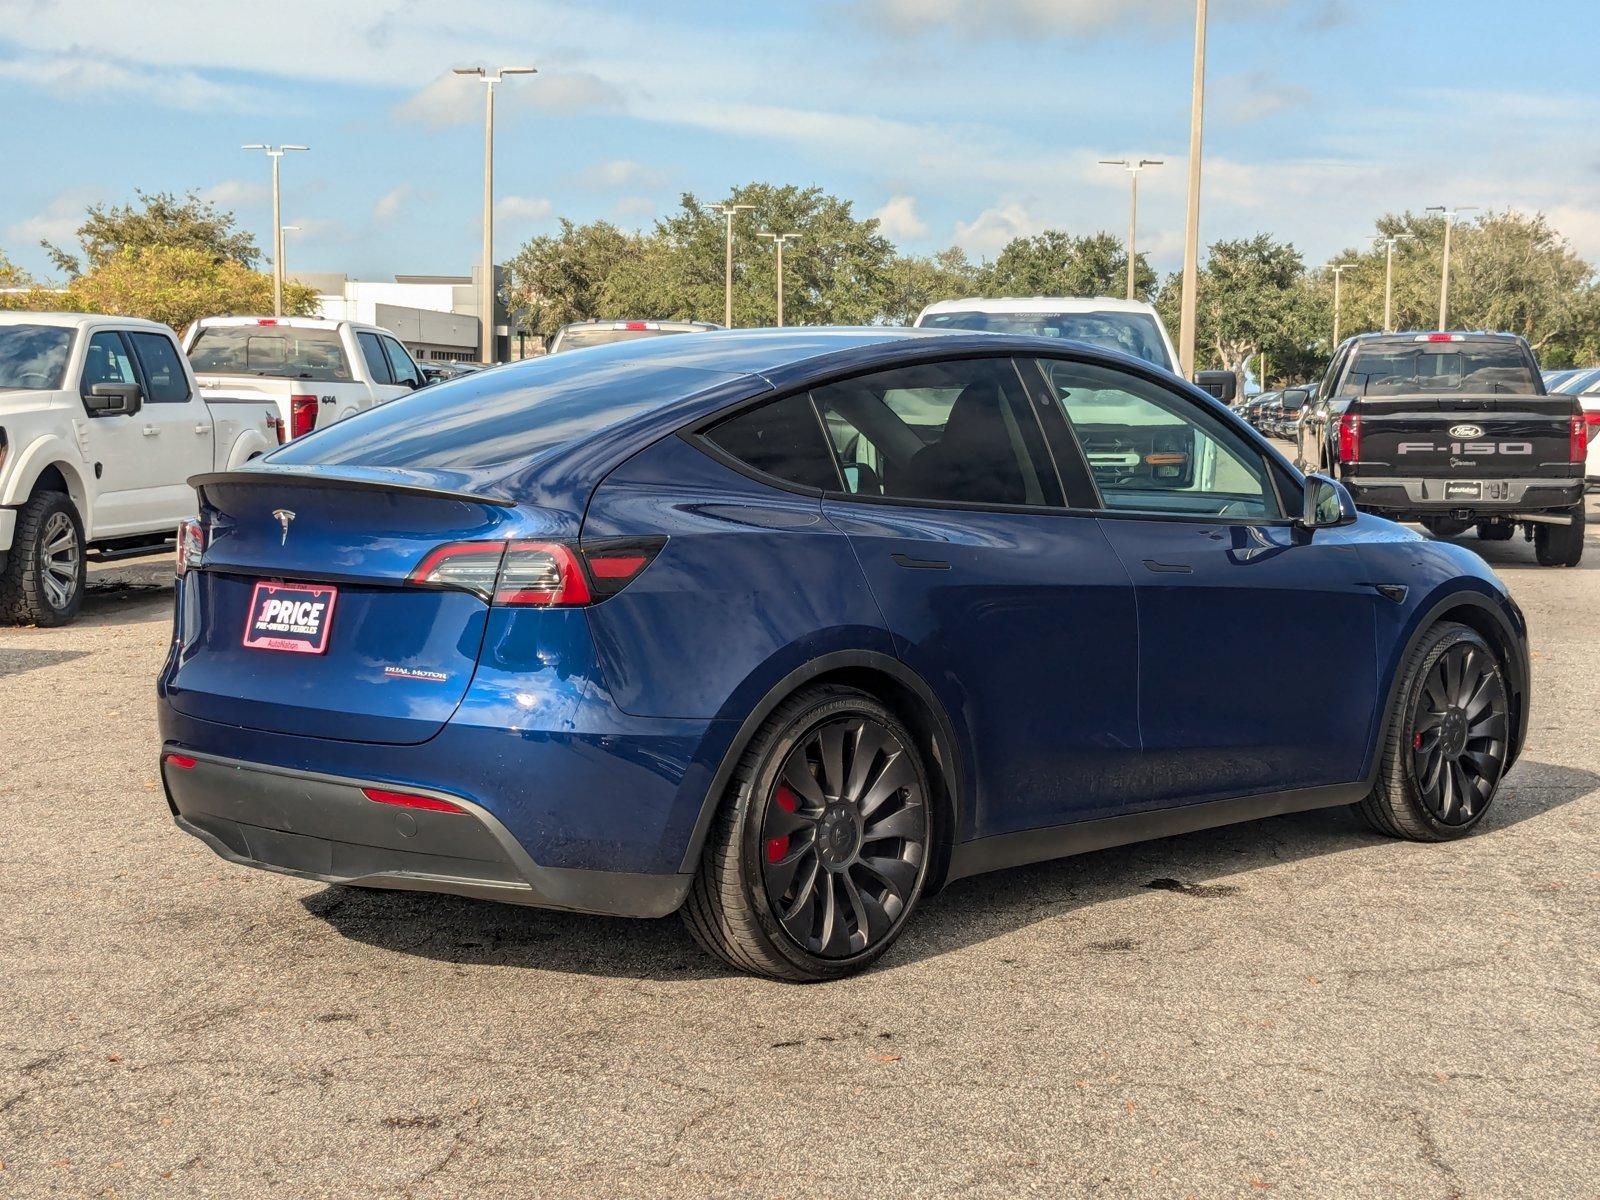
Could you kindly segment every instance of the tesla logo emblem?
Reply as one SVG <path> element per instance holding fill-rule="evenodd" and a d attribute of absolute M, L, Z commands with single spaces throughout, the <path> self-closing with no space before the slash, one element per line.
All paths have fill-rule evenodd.
<path fill-rule="evenodd" d="M 280 545 L 286 545 L 287 538 L 290 526 L 295 519 L 296 515 L 293 511 L 285 509 L 278 509 L 273 511 L 272 515 L 279 524 L 281 531 L 281 540 Z"/>
<path fill-rule="evenodd" d="M 1455 425 L 1449 429 L 1449 436 L 1454 439 L 1467 440 L 1479 438 L 1483 435 L 1483 430 L 1478 426 L 1470 424 Z"/>

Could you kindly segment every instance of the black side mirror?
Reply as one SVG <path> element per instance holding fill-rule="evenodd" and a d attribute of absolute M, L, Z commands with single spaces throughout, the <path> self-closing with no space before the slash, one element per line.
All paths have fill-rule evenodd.
<path fill-rule="evenodd" d="M 1220 401 L 1226 403 L 1230 402 L 1236 397 L 1238 390 L 1237 376 L 1232 371 L 1205 370 L 1195 373 L 1194 381 L 1200 388 Z"/>
<path fill-rule="evenodd" d="M 1357 519 L 1358 511 L 1351 495 L 1341 483 L 1325 475 L 1313 473 L 1305 477 L 1302 513 L 1297 524 L 1309 531 L 1351 524 Z"/>
<path fill-rule="evenodd" d="M 99 383 L 91 385 L 88 396 L 84 397 L 86 408 L 95 416 L 132 415 L 138 412 L 142 405 L 142 392 L 136 383 Z"/>

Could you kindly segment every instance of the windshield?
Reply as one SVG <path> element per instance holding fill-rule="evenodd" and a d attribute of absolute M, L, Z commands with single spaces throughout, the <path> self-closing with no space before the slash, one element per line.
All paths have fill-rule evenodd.
<path fill-rule="evenodd" d="M 202 328 L 188 354 L 196 374 L 254 375 L 318 381 L 349 381 L 353 379 L 337 329 L 249 325 L 245 326 L 211 326 Z"/>
<path fill-rule="evenodd" d="M 1340 391 L 1365 396 L 1393 396 L 1446 393 L 1469 394 L 1541 394 L 1541 381 L 1531 362 L 1516 342 L 1459 342 L 1378 343 L 1360 347 L 1353 359 Z"/>
<path fill-rule="evenodd" d="M 653 328 L 643 329 L 579 327 L 562 330 L 555 351 L 559 352 L 613 343 L 632 339 L 684 333 L 690 330 L 675 328 Z"/>
<path fill-rule="evenodd" d="M 73 330 L 65 327 L 34 325 L 0 325 L 0 390 L 34 389 L 55 390 L 61 387 L 72 342 Z"/>
<path fill-rule="evenodd" d="M 1136 312 L 1020 313 L 1000 313 L 976 311 L 927 313 L 919 322 L 920 327 L 1009 333 L 1077 340 L 1121 351 L 1166 369 L 1171 365 L 1158 324 L 1149 314 Z"/>

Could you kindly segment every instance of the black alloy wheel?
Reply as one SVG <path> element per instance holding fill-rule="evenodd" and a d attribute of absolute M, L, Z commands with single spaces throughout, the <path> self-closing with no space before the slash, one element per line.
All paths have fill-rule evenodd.
<path fill-rule="evenodd" d="M 1424 805 L 1437 820 L 1450 827 L 1470 824 L 1477 817 L 1499 783 L 1506 759 L 1508 728 L 1506 689 L 1497 664 L 1490 654 L 1467 642 L 1452 646 L 1436 660 L 1425 679 L 1412 720 L 1412 777 Z"/>

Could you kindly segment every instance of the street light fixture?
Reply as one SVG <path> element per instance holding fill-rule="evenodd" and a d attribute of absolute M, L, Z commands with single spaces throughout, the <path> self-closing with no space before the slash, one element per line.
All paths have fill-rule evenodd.
<path fill-rule="evenodd" d="M 1463 212 L 1476 211 L 1478 206 L 1461 206 L 1453 209 L 1443 205 L 1427 207 L 1426 211 L 1439 213 L 1444 217 L 1445 225 L 1442 261 L 1440 298 L 1438 328 L 1441 332 L 1447 329 L 1448 297 L 1450 270 L 1451 237 L 1454 218 Z"/>
<path fill-rule="evenodd" d="M 732 329 L 733 228 L 734 219 L 738 212 L 753 209 L 755 205 L 726 202 L 711 205 L 710 208 L 724 217 L 726 222 L 725 263 L 725 314 L 724 327 Z"/>
<path fill-rule="evenodd" d="M 494 363 L 495 309 L 495 293 L 493 271 L 493 175 L 495 86 L 507 75 L 537 73 L 537 68 L 529 66 L 503 66 L 491 71 L 482 67 L 453 69 L 454 74 L 480 77 L 486 86 L 483 218 L 482 276 L 480 287 L 481 356 L 485 363 Z"/>
<path fill-rule="evenodd" d="M 1416 238 L 1414 234 L 1405 234 L 1383 235 L 1372 235 L 1371 240 L 1384 245 L 1386 252 L 1383 331 L 1387 333 L 1394 331 L 1393 314 L 1393 256 L 1395 248 L 1399 242 Z"/>
<path fill-rule="evenodd" d="M 1356 264 L 1351 263 L 1335 264 L 1325 264 L 1324 269 L 1331 271 L 1334 277 L 1333 337 L 1332 339 L 1333 347 L 1336 351 L 1340 343 L 1340 321 L 1342 273 Z"/>
<path fill-rule="evenodd" d="M 1184 257 L 1180 309 L 1180 367 L 1185 378 L 1193 376 L 1196 342 L 1199 217 L 1205 62 L 1205 48 L 1207 25 L 1207 0 L 1196 0 L 1196 22 L 1193 71 Z"/>
<path fill-rule="evenodd" d="M 263 151 L 271 157 L 273 199 L 272 225 L 274 233 L 273 250 L 274 316 L 282 316 L 284 274 L 282 269 L 283 251 L 281 214 L 280 163 L 285 152 L 309 150 L 306 145 L 286 144 L 275 146 L 268 144 L 245 144 L 242 149 Z"/>
<path fill-rule="evenodd" d="M 776 299 L 777 327 L 782 328 L 784 324 L 784 279 L 783 256 L 785 246 L 791 241 L 798 239 L 801 235 L 796 232 L 779 233 L 763 231 L 757 236 L 769 239 L 773 242 L 776 253 L 776 270 L 777 276 Z"/>
<path fill-rule="evenodd" d="M 1129 228 L 1127 242 L 1127 300 L 1135 299 L 1137 196 L 1138 173 L 1147 166 L 1163 165 L 1164 161 L 1141 158 L 1136 160 L 1100 160 L 1101 165 L 1113 165 L 1122 167 L 1128 172 L 1130 183 L 1130 201 Z"/>

